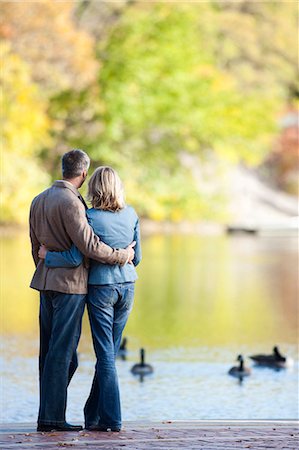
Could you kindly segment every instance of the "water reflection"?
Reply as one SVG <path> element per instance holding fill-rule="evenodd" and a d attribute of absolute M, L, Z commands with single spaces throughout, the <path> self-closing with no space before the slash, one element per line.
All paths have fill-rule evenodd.
<path fill-rule="evenodd" d="M 283 239 L 247 237 L 228 238 L 224 236 L 211 237 L 185 236 L 153 236 L 143 240 L 143 250 L 144 258 L 140 266 L 135 303 L 126 331 L 130 338 L 130 345 L 135 348 L 142 345 L 154 348 L 185 345 L 229 345 L 233 343 L 265 343 L 271 346 L 282 341 L 295 343 L 297 339 L 298 256 L 296 250 L 296 239 L 292 238 Z M 38 293 L 28 288 L 33 270 L 27 234 L 2 238 L 2 273 L 4 281 L 2 285 L 2 334 L 9 334 L 15 336 L 27 335 L 38 336 Z M 89 331 L 88 321 L 85 319 L 82 340 L 88 339 Z"/>
<path fill-rule="evenodd" d="M 163 236 L 157 235 L 143 239 L 143 260 L 138 271 L 139 277 L 134 308 L 125 331 L 128 341 L 128 356 L 126 361 L 118 361 L 123 397 L 125 419 L 180 419 L 211 418 L 294 418 L 297 413 L 296 391 L 298 387 L 297 374 L 298 366 L 296 361 L 293 370 L 276 373 L 270 370 L 255 370 L 254 375 L 243 381 L 241 392 L 235 380 L 226 375 L 237 354 L 268 353 L 278 343 L 283 351 L 296 359 L 297 334 L 298 262 L 296 238 L 237 237 Z M 11 420 L 35 420 L 37 403 L 38 293 L 28 288 L 33 269 L 28 238 L 26 234 L 1 238 L 2 260 L 1 335 L 6 346 L 2 353 L 2 374 L 5 385 L 5 409 Z M 70 417 L 76 419 L 81 411 L 91 383 L 94 361 L 88 321 L 85 316 L 80 348 L 80 367 L 70 391 Z M 148 362 L 155 365 L 155 374 L 141 383 L 131 375 L 130 368 L 138 357 L 138 350 L 141 346 L 148 350 Z M 15 368 L 22 366 L 22 374 Z M 275 394 L 275 402 L 268 399 Z"/>

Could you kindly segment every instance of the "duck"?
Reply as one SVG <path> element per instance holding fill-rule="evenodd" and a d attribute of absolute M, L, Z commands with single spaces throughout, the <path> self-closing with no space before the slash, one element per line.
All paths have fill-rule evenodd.
<path fill-rule="evenodd" d="M 144 362 L 145 358 L 145 351 L 142 347 L 140 350 L 140 363 L 135 364 L 131 369 L 131 372 L 135 375 L 139 375 L 143 376 L 152 374 L 154 370 L 152 366 L 149 364 L 147 364 Z"/>
<path fill-rule="evenodd" d="M 127 339 L 125 336 L 122 341 L 119 349 L 117 355 L 117 357 L 123 360 L 126 360 L 128 351 L 127 348 Z"/>
<path fill-rule="evenodd" d="M 237 360 L 240 363 L 239 366 L 235 366 L 230 369 L 228 373 L 230 375 L 238 378 L 242 380 L 244 376 L 245 377 L 248 376 L 251 374 L 251 370 L 250 369 L 245 367 L 244 364 L 244 359 L 242 355 L 238 355 Z"/>
<path fill-rule="evenodd" d="M 269 355 L 263 354 L 259 354 L 250 356 L 250 358 L 254 361 L 256 365 L 261 366 L 275 368 L 285 368 L 290 365 L 291 365 L 291 360 L 282 355 L 279 350 L 278 346 L 274 346 L 273 351 L 273 353 Z"/>

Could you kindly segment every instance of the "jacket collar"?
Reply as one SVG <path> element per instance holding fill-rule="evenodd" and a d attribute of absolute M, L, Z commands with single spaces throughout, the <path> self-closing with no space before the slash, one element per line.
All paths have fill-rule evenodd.
<path fill-rule="evenodd" d="M 56 180 L 53 184 L 53 186 L 61 188 L 66 188 L 71 190 L 80 200 L 83 204 L 86 210 L 88 207 L 84 199 L 80 193 L 75 186 L 71 183 L 65 180 Z"/>
<path fill-rule="evenodd" d="M 63 188 L 67 188 L 71 190 L 75 195 L 79 197 L 81 196 L 79 192 L 75 186 L 69 182 L 64 180 L 56 180 L 53 184 L 53 186 Z"/>

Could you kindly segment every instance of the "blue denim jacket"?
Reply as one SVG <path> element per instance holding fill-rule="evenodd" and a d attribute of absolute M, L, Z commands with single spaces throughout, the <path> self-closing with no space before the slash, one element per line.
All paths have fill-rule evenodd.
<path fill-rule="evenodd" d="M 104 211 L 92 208 L 87 211 L 87 218 L 96 235 L 98 235 L 103 242 L 112 247 L 117 248 L 126 248 L 133 240 L 136 241 L 135 252 L 135 256 L 132 264 L 125 264 L 124 266 L 103 264 L 95 260 L 91 260 L 88 283 L 94 285 L 110 284 L 128 282 L 132 282 L 136 280 L 137 276 L 135 268 L 139 263 L 141 259 L 140 233 L 139 220 L 134 208 L 128 206 L 117 212 Z M 45 263 L 47 267 L 75 267 L 80 265 L 83 261 L 84 257 L 74 244 L 69 250 L 58 252 L 48 251 L 46 256 Z"/>

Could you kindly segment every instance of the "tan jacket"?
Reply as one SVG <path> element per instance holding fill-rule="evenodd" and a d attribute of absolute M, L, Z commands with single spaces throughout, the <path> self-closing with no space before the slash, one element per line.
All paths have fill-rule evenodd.
<path fill-rule="evenodd" d="M 86 218 L 86 209 L 79 191 L 70 182 L 58 180 L 49 188 L 34 198 L 31 205 L 30 214 L 30 236 L 32 247 L 32 253 L 36 268 L 30 286 L 40 291 L 45 290 L 51 290 L 65 293 L 82 294 L 87 293 L 88 268 L 86 262 L 75 268 L 47 268 L 43 260 L 39 260 L 38 255 L 39 245 L 43 244 L 52 251 L 62 251 L 70 248 L 73 242 L 86 257 L 105 263 L 122 265 L 126 263 L 128 256 L 127 250 L 121 249 L 113 249 L 100 241 L 99 237 L 95 235 Z"/>

